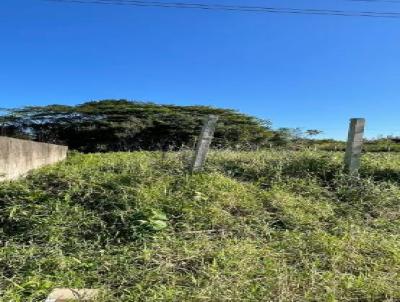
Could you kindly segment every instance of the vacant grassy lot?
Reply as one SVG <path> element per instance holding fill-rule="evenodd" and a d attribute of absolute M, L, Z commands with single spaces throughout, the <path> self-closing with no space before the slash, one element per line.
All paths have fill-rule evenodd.
<path fill-rule="evenodd" d="M 348 177 L 341 172 L 342 154 L 317 152 L 215 152 L 211 156 L 205 173 L 191 176 L 184 173 L 187 153 L 169 153 L 139 152 L 83 155 L 73 154 L 66 162 L 34 173 L 25 180 L 0 184 L 0 301 L 41 301 L 53 287 L 88 287 L 104 289 L 103 301 L 400 301 L 400 155 L 371 153 L 365 156 L 360 177 Z"/>

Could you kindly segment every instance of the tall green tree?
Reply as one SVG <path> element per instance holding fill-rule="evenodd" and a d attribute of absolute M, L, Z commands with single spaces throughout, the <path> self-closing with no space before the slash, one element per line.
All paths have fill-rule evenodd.
<path fill-rule="evenodd" d="M 15 137 L 26 138 L 38 141 L 68 145 L 72 149 L 84 152 L 144 150 L 155 150 L 178 149 L 184 146 L 192 147 L 201 128 L 204 117 L 209 114 L 215 114 L 220 117 L 214 140 L 214 147 L 228 148 L 226 147 L 256 148 L 264 145 L 273 134 L 270 128 L 269 122 L 228 109 L 221 109 L 205 106 L 186 106 L 162 105 L 124 100 L 103 100 L 89 102 L 74 106 L 53 105 L 41 107 L 36 106 L 14 109 L 0 117 L 1 134 Z"/>

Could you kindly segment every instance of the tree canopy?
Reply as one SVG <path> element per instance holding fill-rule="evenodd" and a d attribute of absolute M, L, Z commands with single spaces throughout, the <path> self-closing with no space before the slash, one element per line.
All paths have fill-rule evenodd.
<path fill-rule="evenodd" d="M 212 114 L 219 115 L 219 120 L 215 134 L 214 147 L 226 148 L 230 147 L 253 148 L 263 146 L 273 135 L 269 122 L 229 109 L 221 109 L 205 106 L 188 106 L 160 105 L 151 103 L 122 100 L 102 100 L 88 102 L 75 106 L 54 105 L 44 106 L 33 106 L 9 110 L 6 115 L 0 116 L 1 135 L 30 139 L 38 141 L 68 145 L 72 149 L 87 152 L 178 149 L 184 146 L 193 146 L 201 128 L 205 116 Z"/>

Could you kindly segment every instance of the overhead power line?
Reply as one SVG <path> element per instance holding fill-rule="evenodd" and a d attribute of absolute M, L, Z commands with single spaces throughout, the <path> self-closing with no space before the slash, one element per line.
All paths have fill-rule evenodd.
<path fill-rule="evenodd" d="M 356 11 L 334 10 L 323 9 L 303 8 L 287 8 L 260 6 L 229 5 L 215 4 L 208 4 L 184 2 L 168 2 L 154 1 L 132 0 L 43 0 L 46 1 L 62 3 L 87 4 L 118 5 L 123 5 L 141 7 L 154 7 L 163 8 L 186 9 L 216 10 L 227 11 L 249 12 L 266 13 L 293 14 L 335 16 L 358 17 L 383 18 L 392 18 L 396 19 L 400 18 L 400 12 L 387 12 L 365 11 Z"/>
<path fill-rule="evenodd" d="M 398 0 L 347 0 L 345 1 L 352 2 L 360 2 L 377 3 L 391 3 L 400 4 L 400 1 Z"/>

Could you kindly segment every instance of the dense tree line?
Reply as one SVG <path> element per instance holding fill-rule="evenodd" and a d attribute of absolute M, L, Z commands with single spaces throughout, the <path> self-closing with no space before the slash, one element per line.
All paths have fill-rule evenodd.
<path fill-rule="evenodd" d="M 68 145 L 70 148 L 84 152 L 144 150 L 157 150 L 178 149 L 185 146 L 192 147 L 199 133 L 204 117 L 210 114 L 214 114 L 220 117 L 214 138 L 214 147 L 229 148 L 257 148 L 267 144 L 274 134 L 269 127 L 269 122 L 228 109 L 220 109 L 204 106 L 185 106 L 163 105 L 123 100 L 104 100 L 88 102 L 75 106 L 52 105 L 41 107 L 27 107 L 9 110 L 7 114 L 0 116 L 1 135 L 30 139 L 38 141 Z"/>

